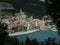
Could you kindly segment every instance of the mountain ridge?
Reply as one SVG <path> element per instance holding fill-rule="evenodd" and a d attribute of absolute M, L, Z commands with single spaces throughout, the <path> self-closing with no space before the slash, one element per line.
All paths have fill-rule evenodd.
<path fill-rule="evenodd" d="M 4 0 L 6 1 L 3 0 L 1 1 L 0 2 L 6 2 L 12 4 L 13 7 L 17 10 L 19 11 L 22 7 L 23 12 L 24 11 L 27 12 L 28 15 L 32 15 L 36 17 L 37 18 L 42 18 L 45 14 L 45 9 L 44 2 L 37 0 Z"/>

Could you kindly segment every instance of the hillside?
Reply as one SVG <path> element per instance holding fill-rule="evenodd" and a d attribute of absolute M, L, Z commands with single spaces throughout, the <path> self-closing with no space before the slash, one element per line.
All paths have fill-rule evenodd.
<path fill-rule="evenodd" d="M 11 3 L 16 10 L 17 8 L 18 12 L 22 7 L 23 11 L 27 12 L 28 15 L 32 15 L 37 18 L 42 18 L 45 14 L 45 8 L 44 3 L 38 0 L 4 0 L 0 1 L 0 2 L 4 2 Z"/>

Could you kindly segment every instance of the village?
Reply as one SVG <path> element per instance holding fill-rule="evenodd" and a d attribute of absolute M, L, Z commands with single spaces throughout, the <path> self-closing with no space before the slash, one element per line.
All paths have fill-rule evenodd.
<path fill-rule="evenodd" d="M 24 12 L 23 13 L 22 9 L 20 9 L 20 13 L 15 13 L 16 17 L 8 18 L 9 19 L 4 19 L 3 18 L 2 23 L 4 23 L 8 24 L 8 30 L 6 31 L 10 32 L 23 31 L 32 30 L 33 29 L 37 29 L 41 28 L 41 29 L 49 27 L 47 26 L 53 24 L 53 22 L 51 19 L 47 19 L 51 17 L 48 16 L 45 16 L 41 19 L 43 20 L 38 19 L 34 19 L 33 16 L 27 17 L 26 13 L 25 15 Z"/>
<path fill-rule="evenodd" d="M 8 26 L 7 32 L 10 33 L 17 32 L 21 31 L 19 32 L 24 31 L 25 31 L 32 30 L 30 31 L 38 29 L 39 30 L 47 30 L 48 28 L 52 29 L 50 28 L 53 27 L 55 28 L 53 29 L 54 31 L 56 27 L 55 24 L 54 25 L 51 17 L 52 16 L 46 15 L 41 18 L 43 19 L 35 18 L 32 16 L 30 16 L 26 14 L 25 13 L 22 9 L 19 10 L 21 11 L 17 13 L 16 11 L 14 15 L 16 16 L 6 16 L 5 14 L 6 18 L 1 18 L 3 19 L 0 18 L 1 23 L 4 23 L 8 25 L 7 28 Z M 14 11 L 14 8 L 9 4 L 7 5 L 7 3 L 2 3 L 2 1 L 0 6 L 3 7 L 3 8 L 0 9 L 0 14 L 3 13 L 3 14 L 5 13 L 1 11 L 3 10 L 6 9 L 6 6 L 8 10 L 9 9 L 13 9 Z M 11 13 L 8 14 L 13 15 Z M 5 8 L 4 8 L 4 4 L 5 6 Z M 5 12 L 6 12 L 6 11 L 5 10 Z M 1 17 L 1 16 L 0 15 L 0 17 Z"/>

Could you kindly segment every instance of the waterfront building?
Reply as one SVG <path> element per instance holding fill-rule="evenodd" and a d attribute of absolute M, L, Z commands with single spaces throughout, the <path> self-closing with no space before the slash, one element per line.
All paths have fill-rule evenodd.
<path fill-rule="evenodd" d="M 22 9 L 20 9 L 20 12 L 15 14 L 16 15 L 16 17 L 12 17 L 12 18 L 10 18 L 10 22 L 8 26 L 8 29 L 13 29 L 14 27 L 16 27 L 16 31 L 32 30 L 32 29 L 45 29 L 47 26 L 46 26 L 47 22 L 52 22 L 52 20 L 50 19 L 50 17 L 46 16 L 43 17 L 42 20 L 39 19 L 33 19 L 33 16 L 30 17 L 27 17 L 27 15 L 22 11 Z M 48 19 L 49 18 L 49 19 Z"/>
<path fill-rule="evenodd" d="M 30 28 L 30 24 L 31 23 L 27 22 L 27 30 L 31 29 Z"/>
<path fill-rule="evenodd" d="M 2 19 L 1 23 L 4 23 L 9 24 L 9 22 L 10 24 L 9 19 Z"/>
<path fill-rule="evenodd" d="M 48 15 L 49 16 L 44 16 L 43 19 L 44 20 L 46 25 L 51 25 L 53 23 L 52 18 L 52 17 Z"/>
<path fill-rule="evenodd" d="M 26 19 L 23 19 L 23 17 L 21 17 L 22 15 L 18 15 L 16 18 L 18 19 L 17 21 L 11 21 L 10 27 L 12 29 L 12 28 L 17 26 L 17 32 L 18 30 L 23 31 L 23 30 L 31 30 L 31 29 L 37 29 L 38 28 L 38 29 L 44 29 L 48 27 L 45 24 L 46 24 L 47 19 L 46 20 L 42 19 L 41 21 L 40 19 L 33 19 L 33 17 L 27 18 Z M 20 17 L 21 17 L 21 18 Z M 49 21 L 49 20 L 48 21 Z"/>

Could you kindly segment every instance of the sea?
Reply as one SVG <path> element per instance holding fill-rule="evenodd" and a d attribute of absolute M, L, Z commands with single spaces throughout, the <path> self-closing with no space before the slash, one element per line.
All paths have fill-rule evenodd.
<path fill-rule="evenodd" d="M 17 39 L 20 41 L 25 41 L 27 36 L 28 37 L 29 37 L 30 40 L 36 39 L 38 42 L 44 41 L 48 39 L 49 38 L 56 38 L 56 41 L 60 41 L 60 34 L 59 36 L 58 32 L 55 32 L 48 30 L 43 31 L 45 30 L 41 31 L 35 32 L 34 33 L 28 34 L 17 36 Z"/>

